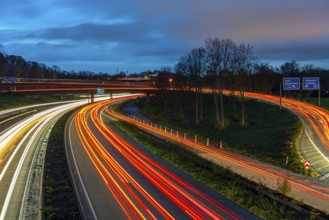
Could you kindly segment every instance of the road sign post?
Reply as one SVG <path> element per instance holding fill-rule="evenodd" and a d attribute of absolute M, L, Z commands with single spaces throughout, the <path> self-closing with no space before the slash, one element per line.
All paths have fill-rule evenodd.
<path fill-rule="evenodd" d="M 285 90 L 300 90 L 300 78 L 298 77 L 284 77 L 283 79 L 283 83 L 280 83 L 280 111 L 282 107 L 282 89 Z"/>
<path fill-rule="evenodd" d="M 289 78 L 283 78 L 283 90 L 300 90 L 300 78 L 298 77 L 293 77 Z"/>
<path fill-rule="evenodd" d="M 303 77 L 303 90 L 318 90 L 320 89 L 320 85 L 319 81 L 320 83 L 319 77 Z"/>
<path fill-rule="evenodd" d="M 16 80 L 17 79 L 13 76 L 5 76 L 4 80 L 5 84 L 14 84 Z"/>
<path fill-rule="evenodd" d="M 105 89 L 103 88 L 97 88 L 97 95 L 101 95 L 105 94 Z"/>
<path fill-rule="evenodd" d="M 302 80 L 302 89 L 305 90 L 318 90 L 318 104 L 320 107 L 321 101 L 320 102 L 321 97 L 320 80 L 320 78 L 318 77 L 303 77 Z M 283 83 L 280 83 L 280 108 L 281 110 L 282 94 L 282 89 L 285 90 L 300 90 L 300 78 L 298 77 L 287 77 L 283 78 Z"/>
<path fill-rule="evenodd" d="M 321 91 L 320 88 L 320 78 L 318 77 L 303 77 L 303 90 L 318 90 L 318 105 L 320 106 L 321 103 L 320 102 L 321 95 L 320 92 Z"/>

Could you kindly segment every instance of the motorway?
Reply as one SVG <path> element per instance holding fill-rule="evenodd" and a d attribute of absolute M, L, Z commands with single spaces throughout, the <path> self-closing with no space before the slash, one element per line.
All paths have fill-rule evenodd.
<path fill-rule="evenodd" d="M 286 98 L 282 98 L 282 106 L 290 110 L 299 116 L 304 124 L 305 128 L 301 141 L 301 152 L 306 160 L 310 160 L 312 167 L 320 173 L 319 181 L 303 176 L 238 155 L 191 140 L 178 133 L 170 133 L 162 127 L 144 123 L 139 118 L 130 118 L 119 114 L 106 107 L 117 101 L 123 101 L 125 97 L 99 103 L 91 104 L 81 108 L 73 118 L 68 129 L 67 141 L 68 145 L 67 152 L 76 189 L 85 217 L 92 219 L 188 219 L 192 218 L 197 219 L 215 218 L 222 219 L 257 219 L 257 217 L 215 192 L 209 189 L 147 151 L 144 147 L 132 140 L 113 125 L 114 120 L 124 120 L 160 137 L 188 146 L 199 155 L 223 166 L 229 166 L 233 170 L 241 175 L 262 183 L 271 188 L 276 189 L 278 181 L 287 180 L 292 188 L 291 196 L 325 212 L 329 213 L 329 113 L 321 108 Z M 31 206 L 39 207 L 40 195 L 36 189 L 40 189 L 40 181 L 42 173 L 42 165 L 47 143 L 47 136 L 58 117 L 71 109 L 88 104 L 85 101 L 67 103 L 61 106 L 45 107 L 42 111 L 36 107 L 30 110 L 22 109 L 15 109 L 22 115 L 11 117 L 12 111 L 0 112 L 0 219 L 19 219 L 34 218 L 40 215 L 38 208 L 31 210 Z M 245 92 L 246 97 L 253 98 L 276 104 L 281 103 L 278 97 Z"/>
<path fill-rule="evenodd" d="M 66 112 L 78 107 L 87 103 L 87 101 L 73 101 L 48 104 L 37 105 L 9 110 L 0 112 L 0 192 L 0 219 L 35 219 L 40 218 L 40 210 L 42 202 L 42 196 L 40 192 L 42 181 L 44 157 L 45 156 L 48 137 L 52 127 L 58 118 Z"/>
<path fill-rule="evenodd" d="M 197 182 L 181 171 L 151 153 L 145 148 L 114 127 L 113 122 L 114 118 L 106 113 L 106 106 L 126 98 L 125 97 L 88 105 L 80 109 L 72 119 L 69 127 L 68 146 L 69 164 L 74 177 L 75 186 L 86 218 L 96 219 L 244 219 L 258 219 L 258 218 L 233 202 L 214 191 Z"/>
<path fill-rule="evenodd" d="M 108 109 L 107 112 L 113 118 L 117 118 L 133 124 L 144 130 L 167 140 L 169 139 L 175 142 L 186 145 L 200 156 L 205 158 L 225 167 L 230 167 L 230 169 L 239 174 L 253 180 L 258 183 L 261 183 L 275 190 L 278 188 L 278 182 L 288 181 L 288 182 L 291 187 L 291 191 L 290 196 L 322 211 L 329 213 L 329 190 L 328 185 L 326 182 L 293 173 L 286 170 L 275 167 L 240 155 L 232 153 L 201 143 L 197 142 L 193 139 L 189 139 L 176 131 L 171 132 L 169 128 L 160 127 L 160 126 L 146 122 L 138 118 L 125 116 Z"/>
<path fill-rule="evenodd" d="M 300 140 L 300 151 L 302 155 L 305 160 L 310 162 L 312 168 L 317 171 L 320 175 L 319 179 L 323 181 L 329 185 L 329 112 L 319 107 L 306 103 L 286 98 L 282 98 L 281 103 L 282 107 L 286 108 L 291 111 L 295 114 L 302 120 L 304 127 L 303 133 Z M 246 97 L 252 98 L 269 102 L 276 104 L 280 104 L 280 100 L 279 97 L 259 94 L 253 93 L 246 93 Z"/>

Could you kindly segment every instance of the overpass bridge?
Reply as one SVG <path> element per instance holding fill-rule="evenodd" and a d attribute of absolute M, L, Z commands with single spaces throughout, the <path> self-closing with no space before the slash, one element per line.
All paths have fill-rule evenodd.
<path fill-rule="evenodd" d="M 111 98 L 114 93 L 121 93 L 125 92 L 130 93 L 144 93 L 148 95 L 154 93 L 158 90 L 152 82 L 148 81 L 97 81 L 75 80 L 52 80 L 46 79 L 30 80 L 18 79 L 11 83 L 4 83 L 4 81 L 0 81 L 0 94 L 41 94 L 45 93 L 68 94 L 85 94 L 91 97 L 91 102 L 93 102 L 94 96 L 100 91 L 110 95 Z"/>

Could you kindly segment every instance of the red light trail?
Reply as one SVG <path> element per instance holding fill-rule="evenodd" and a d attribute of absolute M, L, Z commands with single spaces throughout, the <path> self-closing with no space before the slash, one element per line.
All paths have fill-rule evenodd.
<path fill-rule="evenodd" d="M 119 136 L 107 126 L 103 122 L 101 117 L 103 109 L 109 104 L 126 99 L 124 98 L 119 98 L 113 100 L 92 104 L 81 109 L 75 118 L 75 124 L 81 141 L 90 159 L 110 191 L 128 218 L 133 219 L 143 219 L 147 218 L 156 219 L 156 216 L 161 216 L 167 219 L 175 219 L 174 215 L 165 209 L 161 201 L 157 201 L 135 177 L 131 174 L 109 153 L 96 136 L 95 130 L 114 148 L 120 153 L 122 157 L 161 192 L 189 216 L 194 219 L 222 219 L 226 218 L 237 219 L 241 219 L 241 217 L 192 185 L 162 166 L 158 163 L 130 144 Z M 212 208 L 208 207 L 210 203 Z M 87 118 L 90 118 L 89 123 Z"/>
<path fill-rule="evenodd" d="M 172 134 L 171 132 L 166 132 L 162 127 L 155 127 L 117 113 L 110 109 L 107 109 L 107 113 L 114 117 L 135 125 L 154 134 L 176 141 L 193 149 L 206 154 L 208 158 L 211 157 L 211 160 L 220 161 L 219 164 L 223 161 L 231 166 L 231 169 L 235 169 L 240 170 L 240 174 L 247 175 L 246 172 L 251 173 L 250 177 L 258 177 L 266 180 L 265 184 L 274 189 L 276 189 L 278 180 L 288 180 L 288 181 L 292 188 L 292 194 L 294 197 L 303 201 L 307 204 L 318 208 L 325 211 L 329 211 L 329 189 L 320 185 L 308 181 L 286 173 L 288 172 L 279 170 L 239 155 L 231 153 L 206 145 L 176 134 Z M 303 107 L 303 111 L 308 108 L 308 104 L 302 104 L 296 105 L 297 101 L 290 102 L 290 99 L 284 99 L 282 104 L 286 107 L 292 108 L 296 111 Z M 251 93 L 246 93 L 246 96 L 276 103 L 279 101 L 278 97 L 269 96 Z M 327 119 L 326 112 L 322 109 L 312 106 L 311 111 L 317 112 L 316 117 L 321 117 L 321 120 Z M 323 134 L 319 129 L 317 133 L 322 134 L 321 137 L 323 141 L 328 136 Z M 313 125 L 318 130 L 321 123 L 313 124 Z M 306 116 L 312 122 L 314 117 Z M 329 123 L 323 123 L 325 130 Z"/>

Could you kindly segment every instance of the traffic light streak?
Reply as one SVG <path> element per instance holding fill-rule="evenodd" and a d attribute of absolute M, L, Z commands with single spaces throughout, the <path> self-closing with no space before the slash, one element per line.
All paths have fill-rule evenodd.
<path fill-rule="evenodd" d="M 241 219 L 241 217 L 204 193 L 165 168 L 128 143 L 102 122 L 101 115 L 104 108 L 110 104 L 127 98 L 119 98 L 86 106 L 78 113 L 75 119 L 75 123 L 79 136 L 88 155 L 104 181 L 124 212 L 128 217 L 133 216 L 138 219 L 142 219 L 146 216 L 153 218 L 156 216 L 162 216 L 168 219 L 175 219 L 161 204 L 161 201 L 158 201 L 141 186 L 119 163 L 116 159 L 111 156 L 94 135 L 87 121 L 87 115 L 90 115 L 90 122 L 108 143 L 113 147 L 137 170 L 160 191 L 175 204 L 194 219 L 223 219 L 221 212 L 233 219 Z M 214 210 L 194 196 L 194 193 L 214 206 L 219 210 Z M 149 210 L 157 210 L 153 213 Z"/>

